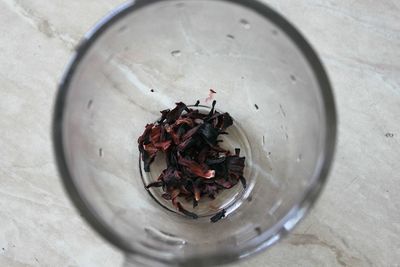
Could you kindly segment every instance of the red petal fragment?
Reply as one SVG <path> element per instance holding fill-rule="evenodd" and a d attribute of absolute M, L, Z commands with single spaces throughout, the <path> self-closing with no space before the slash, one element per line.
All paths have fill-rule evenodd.
<path fill-rule="evenodd" d="M 155 147 L 163 151 L 165 151 L 169 148 L 171 144 L 171 140 L 167 140 L 169 141 L 166 141 L 154 144 Z"/>
<path fill-rule="evenodd" d="M 177 208 L 178 208 L 178 206 L 179 202 L 178 202 L 177 198 L 172 198 L 172 200 L 171 200 L 174 207 Z"/>
<path fill-rule="evenodd" d="M 180 156 L 178 156 L 178 163 L 186 167 L 194 174 L 200 177 L 202 177 L 208 179 L 215 177 L 215 171 L 213 170 L 208 170 L 204 168 L 199 164 L 194 161 L 186 159 Z"/>
<path fill-rule="evenodd" d="M 156 154 L 158 150 L 153 144 L 146 144 L 148 145 L 143 145 L 144 150 L 150 154 L 151 156 Z"/>
<path fill-rule="evenodd" d="M 178 126 L 182 124 L 186 124 L 192 127 L 193 125 L 193 120 L 189 118 L 180 118 L 173 124 L 177 126 Z"/>
<path fill-rule="evenodd" d="M 174 189 L 171 194 L 171 198 L 174 199 L 178 197 L 180 193 L 180 190 L 178 189 Z"/>
<path fill-rule="evenodd" d="M 146 137 L 147 139 L 151 130 L 154 125 L 155 124 L 147 124 L 145 128 L 145 130 L 142 135 L 138 138 L 138 143 L 141 144 L 146 140 Z"/>
<path fill-rule="evenodd" d="M 232 186 L 233 188 L 233 184 L 230 182 L 223 179 L 220 179 L 216 181 L 216 183 L 222 186 L 227 189 L 231 188 Z"/>
<path fill-rule="evenodd" d="M 161 134 L 161 127 L 159 126 L 153 126 L 151 130 L 150 136 L 150 140 L 152 143 L 156 143 L 159 142 Z"/>
<path fill-rule="evenodd" d="M 174 128 L 169 125 L 165 125 L 165 129 L 167 132 L 171 137 L 175 145 L 181 144 L 180 143 L 180 139 L 176 132 L 172 129 Z"/>

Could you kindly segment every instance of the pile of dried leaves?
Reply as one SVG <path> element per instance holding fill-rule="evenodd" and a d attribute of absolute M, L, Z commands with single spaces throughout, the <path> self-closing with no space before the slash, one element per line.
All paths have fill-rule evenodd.
<path fill-rule="evenodd" d="M 215 110 L 215 100 L 211 110 L 208 114 L 201 113 L 198 109 L 190 108 L 182 102 L 176 104 L 174 109 L 161 111 L 161 117 L 159 121 L 146 125 L 144 132 L 138 139 L 139 148 L 146 172 L 150 172 L 150 166 L 156 156 L 157 152 L 162 152 L 166 154 L 167 167 L 160 175 L 157 181 L 147 185 L 147 188 L 156 187 L 162 187 L 164 193 L 162 198 L 172 201 L 173 205 L 182 213 L 193 218 L 197 218 L 197 214 L 185 210 L 177 198 L 180 197 L 193 202 L 193 207 L 197 206 L 200 199 L 205 196 L 214 199 L 221 190 L 230 189 L 240 181 L 246 188 L 246 181 L 243 175 L 245 163 L 245 158 L 239 156 L 240 150 L 236 148 L 234 154 L 218 145 L 222 141 L 218 139 L 219 135 L 227 134 L 226 129 L 234 123 L 229 113 L 220 113 Z M 198 106 L 199 100 L 194 106 Z"/>

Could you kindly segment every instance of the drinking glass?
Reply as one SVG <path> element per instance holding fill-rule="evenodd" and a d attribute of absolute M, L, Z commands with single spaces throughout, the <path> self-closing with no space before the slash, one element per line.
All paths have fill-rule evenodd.
<path fill-rule="evenodd" d="M 296 29 L 280 15 L 267 6 L 256 0 L 139 0 L 122 5 L 108 15 L 86 34 L 73 57 L 61 82 L 56 102 L 53 125 L 53 138 L 57 162 L 64 184 L 71 199 L 92 227 L 107 240 L 126 253 L 126 266 L 206 266 L 232 262 L 263 250 L 277 241 L 295 226 L 314 202 L 325 182 L 333 156 L 336 130 L 335 107 L 331 88 L 326 74 L 315 52 Z M 196 221 L 181 214 L 167 201 L 160 197 L 162 190 L 144 188 L 148 183 L 155 180 L 165 166 L 160 155 L 148 174 L 142 170 L 137 141 L 147 123 L 155 122 L 160 116 L 159 111 L 174 107 L 176 102 L 194 104 L 198 99 L 203 112 L 209 110 L 212 100 L 217 100 L 217 110 L 230 113 L 235 121 L 222 145 L 229 149 L 239 148 L 246 158 L 244 175 L 248 181 L 245 189 L 240 184 L 219 194 L 215 200 L 204 199 L 196 209 L 184 203 L 189 210 L 197 213 L 199 217 Z M 210 217 L 223 210 L 227 211 L 225 218 L 215 223 L 210 223 Z"/>

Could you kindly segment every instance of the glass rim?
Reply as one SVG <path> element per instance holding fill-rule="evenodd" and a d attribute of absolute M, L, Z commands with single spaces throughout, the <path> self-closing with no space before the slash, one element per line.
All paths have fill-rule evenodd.
<path fill-rule="evenodd" d="M 185 263 L 223 264 L 232 262 L 264 250 L 274 244 L 289 232 L 304 216 L 317 199 L 325 184 L 334 156 L 337 131 L 337 120 L 333 92 L 328 77 L 320 60 L 315 51 L 298 30 L 281 15 L 267 5 L 256 0 L 210 0 L 236 4 L 252 11 L 271 21 L 284 32 L 300 51 L 310 66 L 318 84 L 322 96 L 326 126 L 325 142 L 312 178 L 313 182 L 304 193 L 302 198 L 280 221 L 276 222 L 274 226 L 255 238 L 255 242 L 245 245 L 245 249 L 230 248 L 222 252 L 216 252 L 209 255 L 204 255 L 200 258 L 191 258 L 185 259 Z M 58 89 L 55 102 L 52 125 L 52 132 L 53 146 L 57 167 L 65 188 L 74 205 L 89 224 L 94 229 L 104 238 L 113 245 L 127 253 L 140 254 L 143 252 L 138 250 L 114 231 L 108 225 L 97 213 L 85 199 L 76 186 L 67 165 L 64 148 L 62 127 L 64 119 L 64 113 L 65 101 L 71 81 L 78 66 L 88 51 L 102 34 L 110 27 L 127 15 L 149 5 L 160 2 L 166 2 L 175 0 L 139 0 L 128 2 L 117 7 L 93 26 L 84 36 L 71 58 L 65 70 Z M 152 259 L 152 255 L 141 255 L 146 258 Z M 153 260 L 163 262 L 161 258 L 153 258 Z"/>

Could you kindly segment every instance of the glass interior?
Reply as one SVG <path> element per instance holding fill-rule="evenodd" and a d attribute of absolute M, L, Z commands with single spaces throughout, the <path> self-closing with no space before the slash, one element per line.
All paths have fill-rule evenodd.
<path fill-rule="evenodd" d="M 286 33 L 272 21 L 241 4 L 225 1 L 156 1 L 127 14 L 106 28 L 90 47 L 77 66 L 70 82 L 64 103 L 62 129 L 64 154 L 70 175 L 83 200 L 106 225 L 111 233 L 126 243 L 138 254 L 156 258 L 163 262 L 187 264 L 191 262 L 220 262 L 223 257 L 237 259 L 258 248 L 273 237 L 271 230 L 296 206 L 314 181 L 326 140 L 326 113 L 321 89 L 309 63 L 298 47 Z M 227 207 L 227 217 L 216 223 L 209 223 L 214 210 L 206 209 L 197 221 L 164 208 L 151 197 L 158 192 L 146 192 L 140 173 L 137 139 L 142 134 L 145 125 L 158 119 L 162 110 L 174 107 L 175 101 L 193 104 L 199 99 L 204 106 L 212 105 L 207 99 L 210 87 L 217 92 L 214 96 L 219 110 L 229 112 L 236 122 L 225 142 L 232 147 L 239 147 L 246 158 L 245 175 L 248 181 L 247 190 L 238 185 L 214 207 L 215 212 Z M 154 167 L 151 174 L 145 174 L 144 179 L 150 180 L 156 178 L 160 167 Z"/>

